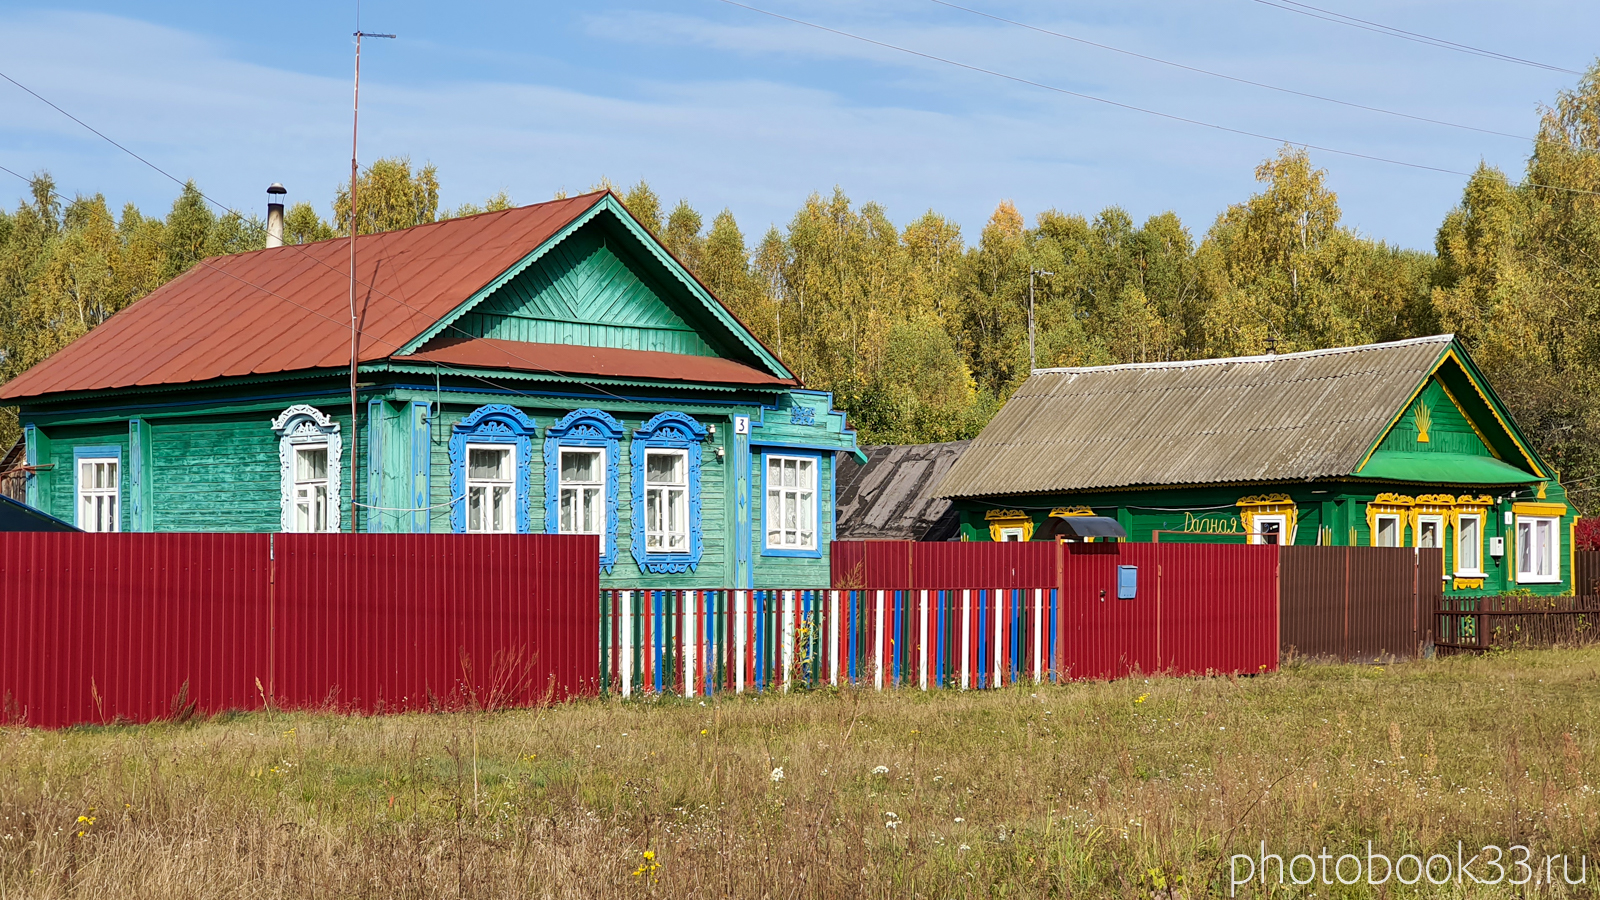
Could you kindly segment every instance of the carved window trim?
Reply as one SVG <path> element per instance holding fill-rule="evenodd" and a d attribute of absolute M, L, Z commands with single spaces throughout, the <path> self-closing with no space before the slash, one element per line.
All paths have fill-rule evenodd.
<path fill-rule="evenodd" d="M 522 534 L 530 531 L 529 519 L 532 454 L 532 438 L 536 431 L 536 421 L 514 407 L 502 404 L 490 404 L 478 408 L 453 426 L 449 446 L 451 481 L 450 521 L 453 533 L 466 534 L 467 517 L 466 496 L 467 445 L 510 444 L 514 446 L 514 468 L 516 484 L 516 517 L 514 533 Z"/>
<path fill-rule="evenodd" d="M 630 450 L 632 492 L 631 525 L 631 551 L 642 572 L 657 574 L 681 574 L 694 571 L 700 562 L 703 550 L 701 468 L 702 445 L 708 430 L 690 415 L 674 411 L 666 411 L 656 415 L 633 433 Z M 688 464 L 689 498 L 689 552 L 651 552 L 646 547 L 645 524 L 645 480 L 646 450 L 668 448 L 685 450 Z"/>
<path fill-rule="evenodd" d="M 286 533 L 294 532 L 295 483 L 294 470 L 296 448 L 305 445 L 325 444 L 327 448 L 328 496 L 326 532 L 337 533 L 341 527 L 342 436 L 339 424 L 331 417 L 310 405 L 298 404 L 289 407 L 272 420 L 272 428 L 279 437 L 280 479 L 280 530 Z"/>
<path fill-rule="evenodd" d="M 604 523 L 601 541 L 600 566 L 609 575 L 615 565 L 617 550 L 619 471 L 619 448 L 626 429 L 613 417 L 600 409 L 584 408 L 572 411 L 547 429 L 544 446 L 545 476 L 545 532 L 552 534 L 560 533 L 560 452 L 562 448 L 593 448 L 602 450 L 604 459 Z"/>

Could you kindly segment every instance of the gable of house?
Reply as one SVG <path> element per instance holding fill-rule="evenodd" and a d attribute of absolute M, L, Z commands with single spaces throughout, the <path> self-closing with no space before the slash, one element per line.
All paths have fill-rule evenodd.
<path fill-rule="evenodd" d="M 677 260 L 625 210 L 620 201 L 608 194 L 581 216 L 407 343 L 399 355 L 422 351 L 442 340 L 479 338 L 533 344 L 562 345 L 724 358 L 786 380 L 794 377 L 781 362 Z"/>
<path fill-rule="evenodd" d="M 1547 467 L 1533 452 L 1486 382 L 1452 345 L 1418 387 L 1353 474 L 1367 479 L 1471 485 L 1526 484 L 1550 478 Z"/>

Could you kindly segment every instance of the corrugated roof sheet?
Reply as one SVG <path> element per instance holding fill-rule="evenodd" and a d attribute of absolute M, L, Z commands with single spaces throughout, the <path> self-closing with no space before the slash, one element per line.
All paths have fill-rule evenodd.
<path fill-rule="evenodd" d="M 1451 334 L 1404 341 L 1282 355 L 1035 371 L 976 439 L 933 493 L 943 497 L 971 497 L 1071 491 L 1119 487 L 1313 479 L 1351 474 L 1453 339 Z"/>
<path fill-rule="evenodd" d="M 864 466 L 856 462 L 850 453 L 837 454 L 837 540 L 941 540 L 947 537 L 950 501 L 932 496 L 932 491 L 971 442 L 960 441 L 935 444 L 861 447 L 868 460 Z"/>
<path fill-rule="evenodd" d="M 416 353 L 391 357 L 395 363 L 436 362 L 454 366 L 611 377 L 757 386 L 792 387 L 798 383 L 792 379 L 783 379 L 735 361 L 721 358 L 638 350 L 510 341 L 501 339 L 471 338 L 445 338 L 431 340 Z"/>
<path fill-rule="evenodd" d="M 145 385 L 194 383 L 219 378 L 322 368 L 349 368 L 349 245 L 346 238 L 210 258 L 125 309 L 57 353 L 0 388 L 0 398 L 11 400 L 60 392 L 79 392 Z M 362 362 L 388 357 L 600 201 L 605 191 L 576 197 L 357 238 L 357 270 Z"/>

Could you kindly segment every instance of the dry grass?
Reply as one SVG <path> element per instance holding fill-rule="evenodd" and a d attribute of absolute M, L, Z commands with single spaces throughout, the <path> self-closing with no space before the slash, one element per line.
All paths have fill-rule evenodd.
<path fill-rule="evenodd" d="M 1600 712 L 1600 649 L 1439 660 L 1382 667 L 1308 666 L 1254 679 L 1145 679 L 988 693 L 828 692 L 719 700 L 592 701 L 527 712 L 351 718 L 311 713 L 238 715 L 197 723 L 64 731 L 0 729 L 0 893 L 16 897 L 772 897 L 1227 896 L 1228 856 L 1267 841 L 1277 851 L 1342 852 L 1371 841 L 1393 853 L 1519 841 L 1549 852 L 1591 851 L 1599 822 L 1595 723 Z M 1391 896 L 1515 896 L 1510 887 L 1417 889 L 1388 884 Z"/>

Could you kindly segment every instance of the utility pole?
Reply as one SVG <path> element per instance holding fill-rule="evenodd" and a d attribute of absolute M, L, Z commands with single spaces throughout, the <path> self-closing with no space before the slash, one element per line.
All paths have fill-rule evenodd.
<path fill-rule="evenodd" d="M 1056 273 L 1030 267 L 1029 276 L 1029 308 L 1028 331 L 1030 362 L 1030 375 L 1036 367 L 1035 334 L 1035 296 L 1034 281 L 1036 275 L 1051 277 Z"/>
<path fill-rule="evenodd" d="M 363 37 L 394 39 L 394 34 L 363 33 L 358 22 L 354 35 L 356 42 L 353 110 L 349 234 L 349 293 L 351 354 L 349 374 L 349 387 L 351 416 L 350 453 L 350 494 L 349 517 L 351 534 L 356 533 L 357 525 L 356 515 L 357 467 L 359 444 L 359 433 L 357 401 L 357 386 L 359 335 L 357 311 L 356 242 L 358 227 L 357 204 L 357 180 L 358 176 L 357 145 L 359 114 L 359 87 L 361 42 Z"/>

